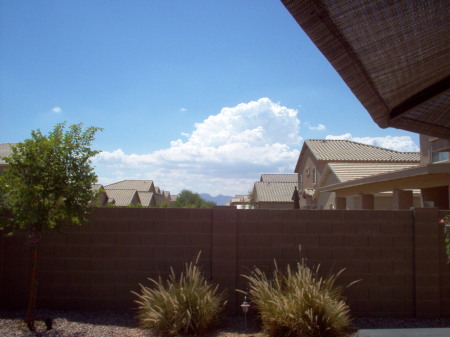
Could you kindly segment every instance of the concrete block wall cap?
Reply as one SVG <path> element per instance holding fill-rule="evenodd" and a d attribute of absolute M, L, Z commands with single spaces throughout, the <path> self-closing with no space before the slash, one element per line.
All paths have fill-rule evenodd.
<path fill-rule="evenodd" d="M 357 331 L 356 337 L 450 337 L 450 328 L 418 328 L 414 329 L 365 329 Z"/>

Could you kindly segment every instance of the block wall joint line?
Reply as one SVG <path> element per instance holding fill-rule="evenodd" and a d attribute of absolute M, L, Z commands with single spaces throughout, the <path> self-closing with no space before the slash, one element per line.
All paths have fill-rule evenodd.
<path fill-rule="evenodd" d="M 414 261 L 413 269 L 414 275 L 413 283 L 414 287 L 414 291 L 413 298 L 415 311 L 413 316 L 420 318 L 427 316 L 429 309 L 426 302 L 423 301 L 423 288 L 425 287 L 429 289 L 434 288 L 439 289 L 440 285 L 440 270 L 439 263 L 433 263 L 435 260 L 426 255 L 422 257 L 418 251 L 419 247 L 423 247 L 423 240 L 435 242 L 440 242 L 439 238 L 438 221 L 439 212 L 435 211 L 431 211 L 424 216 L 423 210 L 414 210 L 412 222 L 413 224 L 413 235 L 414 239 L 413 243 Z M 437 313 L 441 315 L 442 300 L 441 295 L 430 292 L 428 302 L 433 302 L 437 303 L 439 308 Z M 429 275 L 428 284 L 423 284 L 423 279 L 424 275 Z M 435 247 L 428 247 L 431 249 Z"/>

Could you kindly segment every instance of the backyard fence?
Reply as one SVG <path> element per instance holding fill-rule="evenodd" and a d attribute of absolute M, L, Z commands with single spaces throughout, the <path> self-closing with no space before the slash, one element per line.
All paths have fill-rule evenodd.
<path fill-rule="evenodd" d="M 201 251 L 200 263 L 207 278 L 227 290 L 229 313 L 239 313 L 243 296 L 236 289 L 246 290 L 246 280 L 240 275 L 247 274 L 256 266 L 270 273 L 275 259 L 279 266 L 294 265 L 303 257 L 309 266 L 320 265 L 320 271 L 325 274 L 346 268 L 339 281 L 344 285 L 356 280 L 362 281 L 344 291 L 353 316 L 430 317 L 450 317 L 450 269 L 444 249 L 444 232 L 439 220 L 450 212 L 427 209 L 402 211 L 354 210 L 238 210 L 233 207 L 215 207 L 211 209 L 100 208 L 93 211 L 89 224 L 68 230 L 66 234 L 46 233 L 43 240 L 37 304 L 41 308 L 97 310 L 132 310 L 137 307 L 132 291 L 139 291 L 139 283 L 151 285 L 147 278 L 168 275 L 171 266 L 178 272 Z M 29 254 L 24 235 L 9 238 L 2 235 L 0 239 L 0 308 L 26 308 L 28 290 Z"/>

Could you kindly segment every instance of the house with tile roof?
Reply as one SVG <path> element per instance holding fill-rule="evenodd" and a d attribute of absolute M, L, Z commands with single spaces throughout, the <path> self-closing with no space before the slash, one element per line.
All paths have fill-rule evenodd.
<path fill-rule="evenodd" d="M 6 161 L 2 158 L 8 156 L 12 153 L 11 146 L 13 146 L 17 144 L 18 143 L 1 143 L 0 146 L 0 175 L 7 166 L 8 168 L 8 165 Z"/>
<path fill-rule="evenodd" d="M 237 195 L 227 203 L 227 205 L 234 206 L 238 208 L 261 208 L 284 209 L 293 209 L 293 203 L 292 198 L 294 189 L 297 185 L 297 174 L 261 174 L 259 181 L 255 182 L 253 187 L 249 195 Z"/>
<path fill-rule="evenodd" d="M 257 208 L 284 209 L 293 209 L 293 202 L 292 198 L 294 191 L 295 187 L 297 186 L 297 182 L 273 182 L 259 181 L 254 184 L 252 195 L 252 204 L 256 205 Z"/>
<path fill-rule="evenodd" d="M 120 207 L 137 206 L 142 203 L 138 195 L 138 191 L 134 189 L 105 189 L 108 199 L 108 204 Z"/>
<path fill-rule="evenodd" d="M 355 177 L 363 171 L 368 171 L 363 174 L 372 175 L 383 170 L 382 172 L 389 172 L 395 169 L 399 170 L 406 167 L 401 165 L 418 166 L 420 162 L 420 153 L 416 152 L 401 152 L 346 140 L 306 140 L 303 145 L 301 152 L 294 171 L 297 175 L 297 181 L 301 195 L 300 202 L 300 209 L 313 209 L 334 208 L 336 204 L 336 196 L 329 192 L 322 191 L 319 187 L 321 187 L 332 182 L 348 179 L 351 177 Z M 360 166 L 364 164 L 391 164 L 391 166 Z M 341 166 L 330 166 L 330 164 L 348 164 Z M 325 172 L 325 178 L 321 179 Z"/>
<path fill-rule="evenodd" d="M 360 208 L 369 209 L 375 208 L 374 200 L 377 193 L 389 191 L 392 195 L 392 209 L 409 209 L 416 206 L 414 199 L 414 191 L 419 189 L 421 200 L 420 207 L 432 207 L 444 210 L 450 209 L 450 140 L 420 135 L 420 164 L 413 167 L 370 175 L 319 187 L 320 193 L 335 193 L 336 199 L 336 208 L 341 209 L 350 209 L 352 200 L 358 199 Z"/>
<path fill-rule="evenodd" d="M 155 188 L 154 184 L 152 180 L 124 180 L 119 182 L 111 184 L 105 186 L 105 189 L 110 189 L 123 190 L 130 189 L 128 190 L 144 191 L 151 192 L 155 193 Z"/>
<path fill-rule="evenodd" d="M 152 180 L 124 180 L 119 182 L 107 185 L 104 188 L 108 198 L 108 203 L 120 207 L 136 206 L 140 205 L 144 207 L 157 207 L 158 205 L 156 196 L 157 196 L 156 190 Z"/>
<path fill-rule="evenodd" d="M 157 207 L 157 205 L 155 197 L 155 193 L 147 191 L 137 191 L 140 202 L 140 204 L 144 207 Z"/>
<path fill-rule="evenodd" d="M 165 191 L 154 185 L 153 180 L 125 180 L 108 185 L 104 187 L 111 204 L 118 206 L 135 206 L 140 205 L 144 207 L 159 207 L 162 205 L 170 206 L 173 202 L 169 191 Z M 131 192 L 133 191 L 137 192 L 134 194 Z M 117 192 L 119 191 L 125 191 L 123 192 Z"/>
<path fill-rule="evenodd" d="M 252 208 L 250 204 L 250 196 L 248 195 L 235 195 L 235 197 L 229 200 L 226 204 L 228 206 L 234 206 L 238 209 L 248 209 Z"/>
<path fill-rule="evenodd" d="M 96 207 L 100 207 L 104 206 L 108 204 L 108 198 L 105 190 L 103 185 L 101 184 L 94 184 L 91 186 L 91 190 L 97 193 L 97 198 L 94 200 L 90 202 L 90 206 Z"/>
<path fill-rule="evenodd" d="M 321 188 L 332 185 L 363 178 L 402 170 L 417 167 L 417 164 L 389 163 L 339 163 L 330 162 L 326 166 L 322 175 L 312 196 L 313 200 L 315 200 L 319 208 L 326 208 L 331 209 L 335 208 L 336 197 L 335 193 L 322 192 Z M 392 201 L 393 193 L 390 191 L 381 191 L 373 195 L 374 209 L 393 209 Z M 356 195 L 346 200 L 347 209 L 356 209 L 360 208 L 362 196 Z M 413 192 L 413 207 L 421 207 L 420 190 L 416 188 Z"/>

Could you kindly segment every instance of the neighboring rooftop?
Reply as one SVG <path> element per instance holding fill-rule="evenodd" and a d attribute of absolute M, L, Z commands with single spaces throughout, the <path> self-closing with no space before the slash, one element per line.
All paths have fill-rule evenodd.
<path fill-rule="evenodd" d="M 6 157 L 10 155 L 12 153 L 11 146 L 13 146 L 17 144 L 18 143 L 0 143 L 0 165 L 5 165 L 7 164 L 3 158 L 1 157 Z"/>
<path fill-rule="evenodd" d="M 152 192 L 142 191 L 138 191 L 138 196 L 140 200 L 141 205 L 145 207 L 149 207 L 153 205 L 156 205 L 156 202 L 154 198 L 154 193 Z"/>
<path fill-rule="evenodd" d="M 151 190 L 153 185 L 153 181 L 151 180 L 124 180 L 119 182 L 104 186 L 106 190 L 112 189 L 119 190 L 128 190 L 145 191 L 149 191 Z"/>
<path fill-rule="evenodd" d="M 133 204 L 133 200 L 137 197 L 137 191 L 134 189 L 107 189 L 106 191 L 108 202 L 114 201 L 112 203 L 117 206 L 123 206 L 125 207 L 130 205 Z"/>
<path fill-rule="evenodd" d="M 255 182 L 254 186 L 257 199 L 258 202 L 292 202 L 292 197 L 296 183 L 283 183 L 263 182 Z"/>
<path fill-rule="evenodd" d="M 309 148 L 317 160 L 336 161 L 374 162 L 394 162 L 415 163 L 419 163 L 420 159 L 420 152 L 401 152 L 356 142 L 347 140 L 306 140 L 305 143 Z"/>
<path fill-rule="evenodd" d="M 298 175 L 296 174 L 262 174 L 260 180 L 262 182 L 267 182 L 286 183 L 297 183 L 298 181 Z"/>
<path fill-rule="evenodd" d="M 394 163 L 329 163 L 325 169 L 323 174 L 322 179 L 331 171 L 336 175 L 340 182 L 345 182 L 351 180 L 372 176 L 411 168 L 419 166 L 416 164 Z"/>

